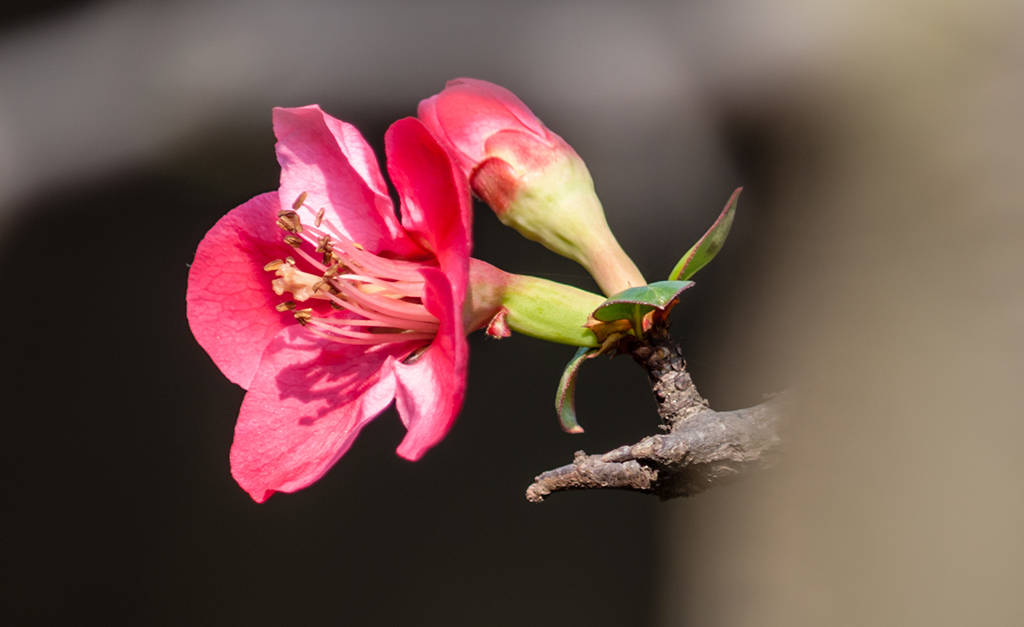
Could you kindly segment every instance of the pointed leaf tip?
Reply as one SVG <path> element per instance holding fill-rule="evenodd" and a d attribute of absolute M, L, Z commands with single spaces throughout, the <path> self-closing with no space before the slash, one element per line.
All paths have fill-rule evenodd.
<path fill-rule="evenodd" d="M 556 399 L 556 407 L 563 430 L 571 434 L 583 433 L 583 429 L 578 423 L 576 419 L 575 402 L 574 397 L 576 381 L 579 369 L 585 359 L 592 357 L 597 353 L 598 349 L 589 347 L 580 347 L 567 365 L 559 383 Z"/>
<path fill-rule="evenodd" d="M 687 252 L 676 265 L 669 276 L 669 281 L 680 280 L 685 280 L 691 277 L 713 259 L 723 246 L 732 224 L 739 196 L 743 188 L 741 187 L 735 190 L 729 199 L 724 209 L 711 227 Z"/>

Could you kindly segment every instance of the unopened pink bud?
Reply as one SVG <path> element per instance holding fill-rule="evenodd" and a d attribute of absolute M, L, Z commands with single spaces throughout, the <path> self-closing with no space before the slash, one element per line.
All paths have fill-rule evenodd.
<path fill-rule="evenodd" d="M 572 150 L 561 138 L 547 129 L 522 101 L 505 88 L 477 79 L 460 78 L 448 82 L 444 91 L 420 102 L 417 115 L 435 135 L 453 149 L 464 171 L 468 175 L 478 164 L 489 156 L 486 143 L 495 134 L 503 132 L 521 133 L 536 140 L 540 150 Z"/>
<path fill-rule="evenodd" d="M 449 82 L 442 92 L 421 102 L 417 114 L 430 131 L 455 155 L 474 193 L 491 207 L 503 223 L 556 252 L 580 263 L 589 270 L 606 294 L 613 294 L 628 288 L 645 284 L 643 277 L 610 232 L 588 171 L 583 161 L 561 137 L 547 129 L 522 101 L 503 87 L 481 80 L 461 78 Z"/>

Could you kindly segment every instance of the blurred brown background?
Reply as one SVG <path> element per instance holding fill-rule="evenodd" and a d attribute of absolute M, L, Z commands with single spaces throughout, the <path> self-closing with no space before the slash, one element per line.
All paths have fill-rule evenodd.
<path fill-rule="evenodd" d="M 16 3 L 0 17 L 0 261 L 9 281 L 3 315 L 1 468 L 9 486 L 3 509 L 4 616 L 13 624 L 123 624 L 754 625 L 1015 625 L 1024 623 L 1024 458 L 1015 451 L 1024 438 L 1024 191 L 1024 12 L 1018 2 L 811 2 L 807 0 L 616 2 L 122 1 Z M 269 108 L 315 103 L 359 127 L 379 152 L 386 126 L 461 74 L 510 87 L 588 161 L 614 232 L 651 281 L 663 275 L 715 217 L 734 186 L 746 186 L 730 241 L 673 316 L 696 383 L 717 409 L 754 404 L 766 393 L 798 385 L 807 401 L 793 423 L 787 460 L 777 472 L 683 502 L 662 503 L 634 494 L 564 494 L 538 506 L 521 496 L 535 473 L 566 462 L 577 448 L 597 453 L 653 432 L 657 420 L 641 371 L 627 360 L 596 360 L 582 372 L 578 392 L 582 437 L 561 433 L 552 408 L 555 384 L 572 350 L 519 337 L 497 343 L 474 335 L 469 398 L 449 438 L 415 465 L 393 455 L 402 431 L 393 410 L 381 415 L 326 478 L 304 491 L 255 506 L 230 478 L 226 457 L 242 391 L 225 380 L 192 339 L 183 314 L 187 265 L 201 236 L 225 211 L 277 184 Z M 477 213 L 476 256 L 507 269 L 594 287 L 580 269 L 505 229 L 483 208 Z"/>

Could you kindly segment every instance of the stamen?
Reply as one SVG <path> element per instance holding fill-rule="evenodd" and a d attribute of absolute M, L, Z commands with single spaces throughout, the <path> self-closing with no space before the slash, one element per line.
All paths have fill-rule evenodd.
<path fill-rule="evenodd" d="M 353 285 L 341 279 L 336 279 L 334 285 L 338 288 L 342 295 L 374 311 L 382 313 L 399 318 L 426 321 L 435 321 L 435 317 L 427 312 L 422 304 L 409 303 L 386 297 L 366 294 L 360 291 Z"/>
<path fill-rule="evenodd" d="M 334 259 L 343 260 L 351 267 L 357 266 L 366 272 L 382 278 L 420 282 L 423 281 L 418 269 L 431 262 L 410 261 L 381 257 L 366 250 L 337 231 L 329 221 L 323 225 L 333 232 L 333 236 L 319 229 L 307 225 L 304 229 L 303 237 L 309 242 L 317 246 L 317 253 L 324 243 L 330 244 L 326 249 L 334 253 L 329 260 L 325 252 L 322 266 L 332 265 Z"/>
<path fill-rule="evenodd" d="M 423 281 L 419 270 L 425 263 L 409 262 L 398 260 L 386 259 L 360 249 L 353 242 L 343 239 L 339 239 L 335 241 L 336 248 L 340 246 L 343 254 L 352 264 L 365 270 L 367 274 L 401 280 L 416 281 Z"/>
<path fill-rule="evenodd" d="M 299 255 L 313 266 L 319 272 L 325 272 L 327 269 L 327 264 L 322 264 L 308 253 L 301 249 L 295 250 Z"/>
<path fill-rule="evenodd" d="M 353 337 L 346 335 L 338 335 L 324 331 L 316 327 L 314 323 L 306 327 L 313 333 L 323 338 L 336 342 L 344 344 L 363 345 L 374 345 L 389 342 L 418 341 L 428 341 L 434 338 L 433 333 L 362 334 L 357 337 Z"/>
<path fill-rule="evenodd" d="M 325 234 L 317 240 L 317 247 L 315 252 L 322 253 L 328 253 L 333 251 L 333 245 L 331 241 L 330 236 Z"/>
<path fill-rule="evenodd" d="M 278 216 L 277 225 L 286 231 L 296 234 L 302 233 L 303 229 L 299 215 L 295 211 L 287 210 L 278 211 Z"/>
<path fill-rule="evenodd" d="M 384 281 L 375 277 L 353 274 L 343 274 L 338 277 L 344 279 L 351 281 L 355 281 L 376 286 L 381 289 L 372 291 L 378 292 L 382 290 L 391 292 L 391 296 L 396 298 L 409 297 L 419 298 L 422 293 L 422 283 L 412 282 L 398 282 Z M 366 289 L 362 289 L 362 291 L 369 293 Z"/>
<path fill-rule="evenodd" d="M 422 304 L 424 281 L 419 269 L 428 266 L 436 266 L 436 260 L 412 261 L 379 256 L 352 240 L 325 217 L 326 207 L 316 213 L 312 224 L 303 224 L 298 210 L 306 207 L 307 192 L 301 192 L 292 205 L 292 210 L 284 209 L 278 212 L 276 224 L 286 232 L 284 242 L 295 249 L 295 255 L 269 262 L 263 268 L 279 277 L 272 280 L 272 289 L 279 295 L 289 294 L 293 299 L 275 305 L 276 311 L 283 313 L 291 311 L 297 322 L 321 337 L 337 343 L 370 345 L 392 342 L 428 342 L 437 335 L 440 323 Z M 298 309 L 296 304 L 310 299 L 326 300 L 333 311 L 344 311 L 338 315 L 322 308 L 317 314 L 312 307 Z M 296 258 L 305 260 L 312 272 L 319 272 L 320 276 L 298 269 Z"/>
<path fill-rule="evenodd" d="M 391 316 L 382 312 L 365 309 L 352 301 L 346 300 L 332 294 L 327 296 L 333 305 L 337 305 L 338 308 L 347 310 L 359 315 L 367 319 L 377 320 L 392 326 L 399 328 L 405 328 L 411 326 L 416 326 L 420 323 L 432 323 L 437 324 L 436 319 L 416 321 L 406 318 Z"/>
<path fill-rule="evenodd" d="M 405 329 L 413 331 L 420 331 L 436 333 L 439 327 L 439 322 L 421 322 L 408 320 L 388 319 L 385 316 L 378 319 L 369 319 L 347 318 L 342 319 L 321 317 L 317 319 L 318 323 L 328 325 L 339 327 L 351 326 L 374 327 L 397 329 Z M 397 328 L 395 324 L 401 324 Z"/>

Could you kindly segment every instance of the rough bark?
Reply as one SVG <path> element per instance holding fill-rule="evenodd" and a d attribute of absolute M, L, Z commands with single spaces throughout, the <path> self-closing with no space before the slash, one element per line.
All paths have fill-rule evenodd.
<path fill-rule="evenodd" d="M 625 350 L 647 370 L 666 433 L 649 436 L 634 444 L 622 446 L 604 454 L 586 455 L 582 450 L 576 453 L 573 463 L 542 473 L 527 490 L 527 499 L 538 503 L 553 492 L 583 489 L 625 489 L 654 494 L 664 499 L 693 495 L 734 480 L 753 470 L 767 467 L 775 463 L 782 440 L 779 433 L 791 394 L 780 394 L 759 405 L 734 411 L 718 412 L 710 409 L 693 384 L 677 345 L 673 342 L 665 327 L 655 327 L 647 333 L 643 342 L 634 342 Z"/>

